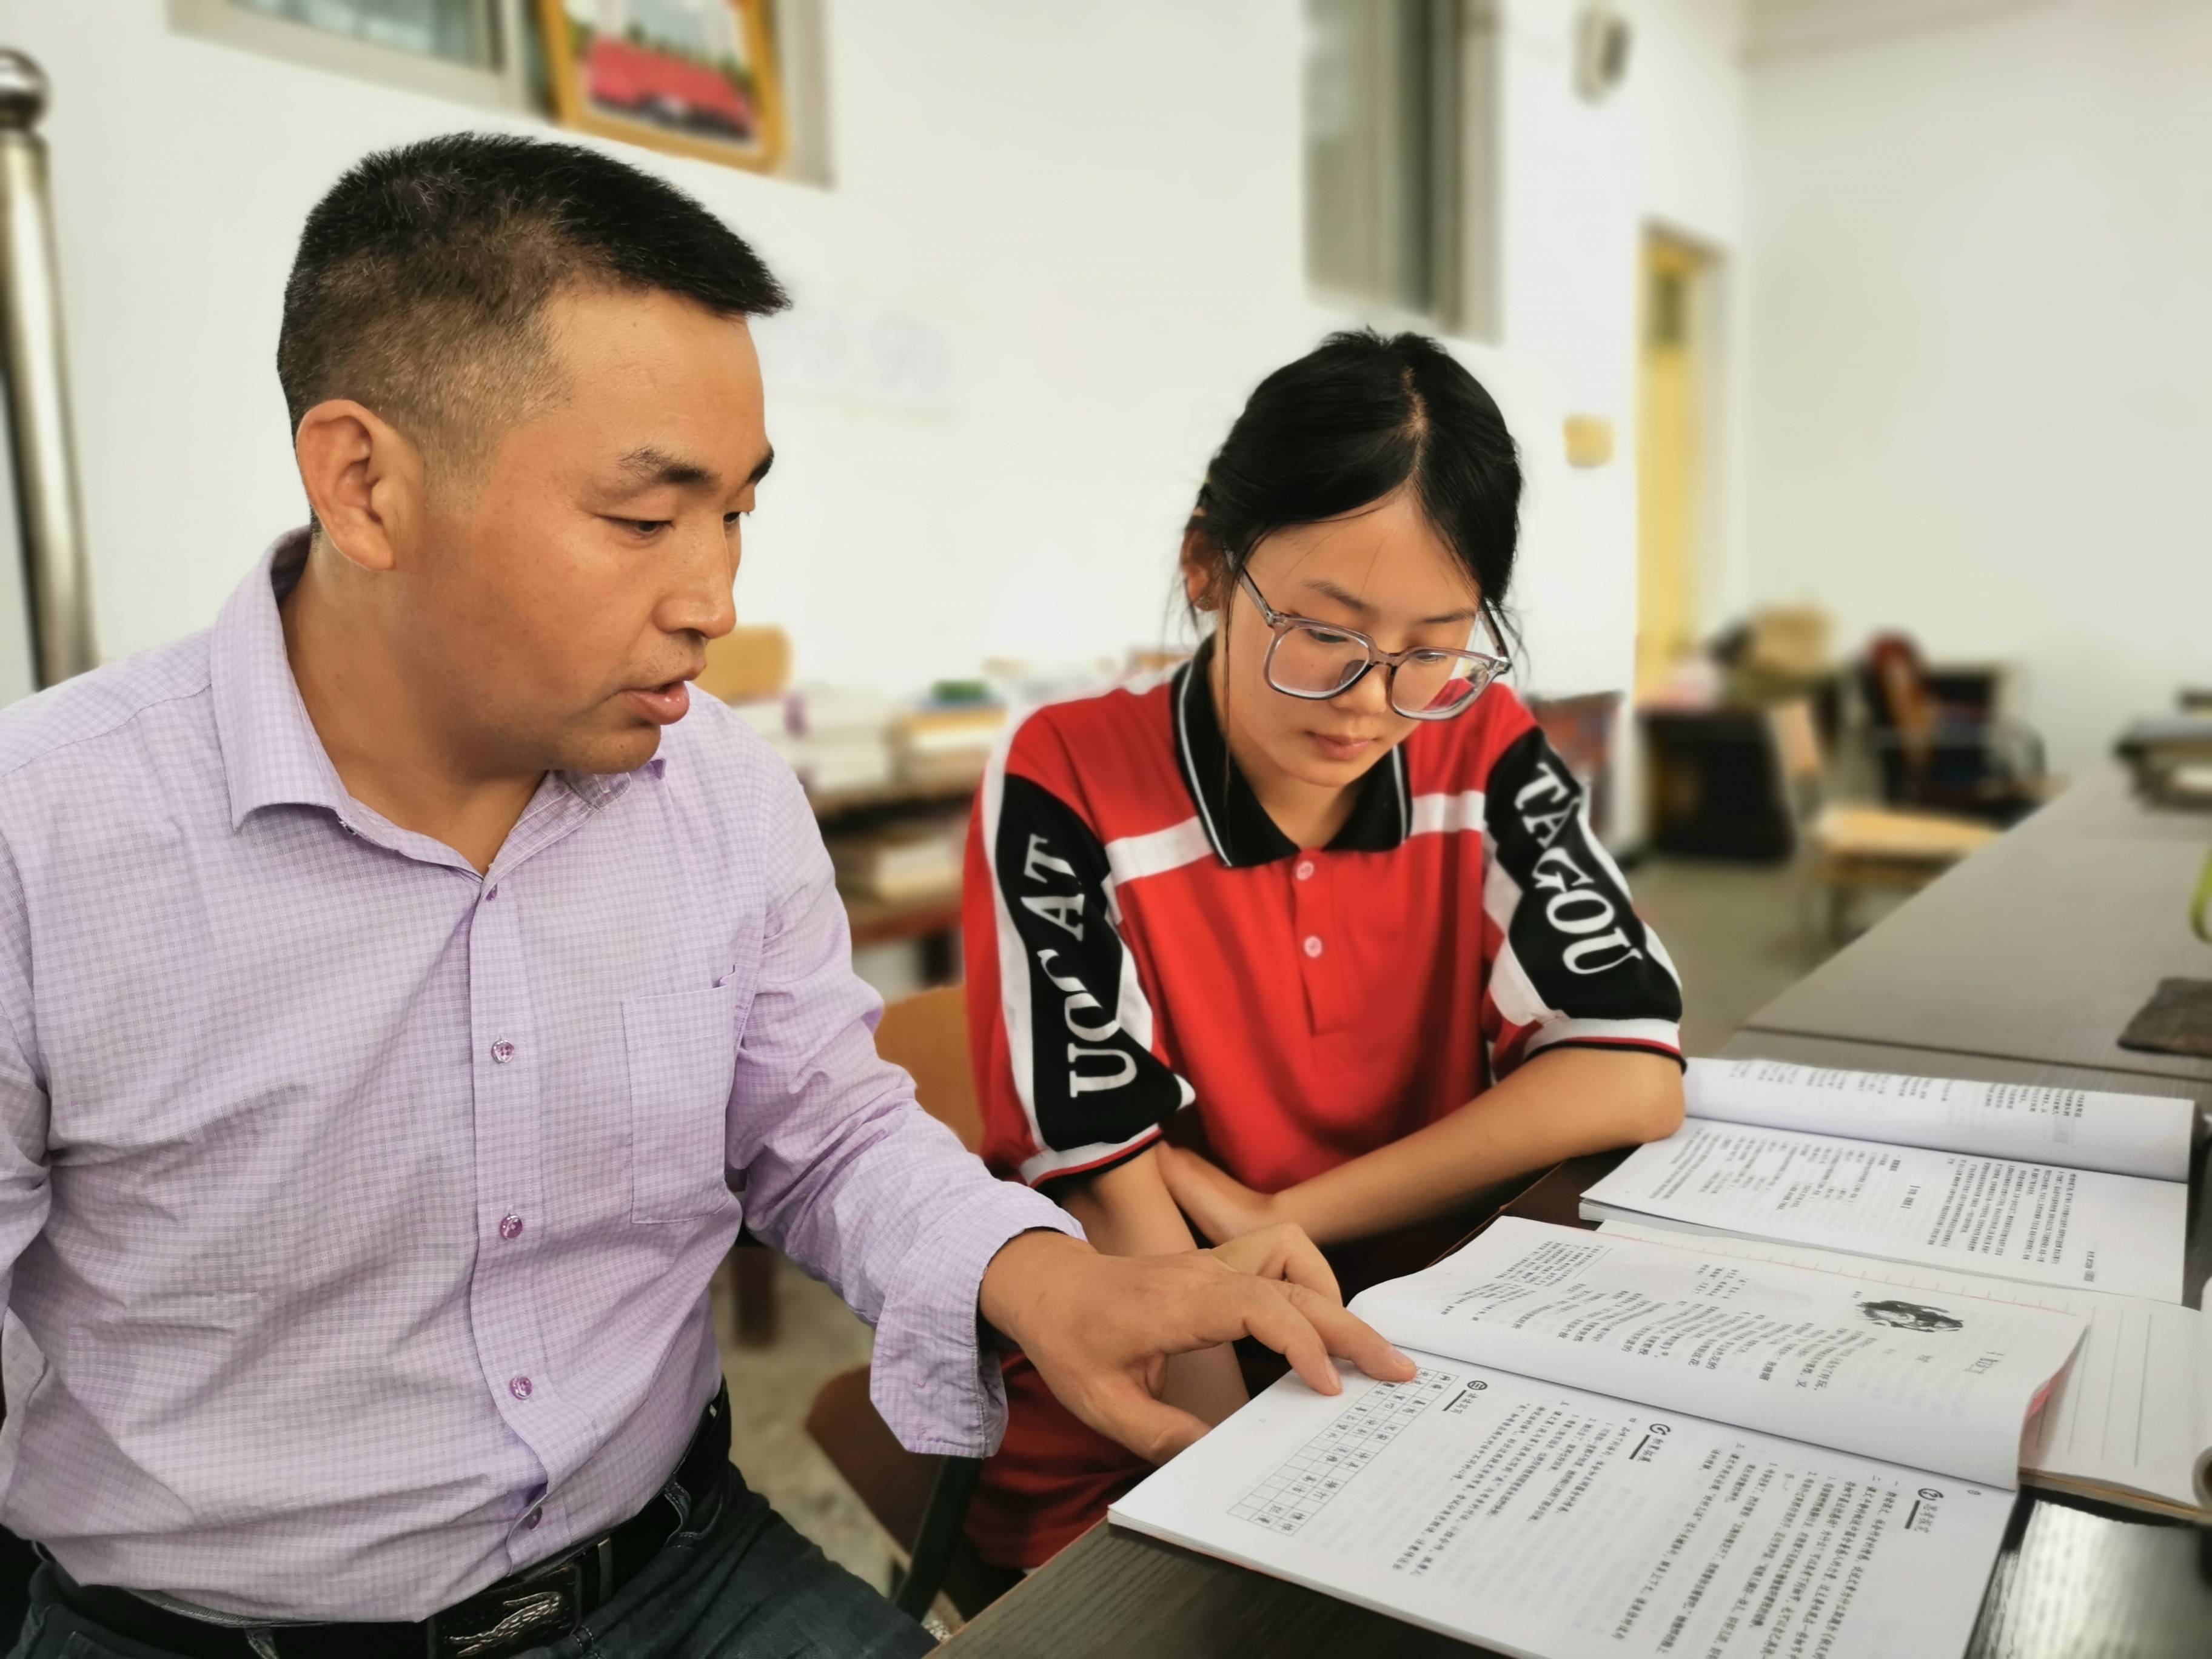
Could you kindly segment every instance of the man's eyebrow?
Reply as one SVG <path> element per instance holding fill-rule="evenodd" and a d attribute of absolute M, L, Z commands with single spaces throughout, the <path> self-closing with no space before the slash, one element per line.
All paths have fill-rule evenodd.
<path fill-rule="evenodd" d="M 719 475 L 710 467 L 647 445 L 624 455 L 617 465 L 637 487 L 714 485 Z"/>
<path fill-rule="evenodd" d="M 775 451 L 772 447 L 764 451 L 760 459 L 749 473 L 747 482 L 751 484 L 757 484 L 766 477 L 773 466 L 775 458 Z"/>

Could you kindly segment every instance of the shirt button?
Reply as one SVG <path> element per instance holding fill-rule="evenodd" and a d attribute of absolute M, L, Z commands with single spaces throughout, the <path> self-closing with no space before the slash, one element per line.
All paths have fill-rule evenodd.
<path fill-rule="evenodd" d="M 513 1397 L 519 1401 L 526 1401 L 531 1398 L 533 1391 L 532 1379 L 526 1376 L 519 1376 L 510 1378 L 507 1387 Z"/>
<path fill-rule="evenodd" d="M 511 1060 L 515 1052 L 514 1044 L 505 1039 L 500 1039 L 494 1042 L 490 1047 L 490 1054 L 495 1063 L 504 1065 Z"/>
<path fill-rule="evenodd" d="M 1310 958 L 1317 958 L 1322 955 L 1324 949 L 1323 942 L 1319 936 L 1310 935 L 1304 940 L 1303 948 L 1306 956 Z"/>
<path fill-rule="evenodd" d="M 524 1231 L 524 1219 L 518 1214 L 510 1212 L 501 1218 L 498 1225 L 498 1231 L 502 1239 L 510 1241 L 519 1237 Z"/>
<path fill-rule="evenodd" d="M 1297 879 L 1303 881 L 1310 879 L 1315 872 L 1315 864 L 1310 860 L 1300 860 L 1296 868 L 1295 872 Z"/>
<path fill-rule="evenodd" d="M 484 896 L 486 902 L 495 900 L 500 888 L 495 884 L 488 889 Z"/>
<path fill-rule="evenodd" d="M 542 1510 L 534 1507 L 523 1516 L 521 1524 L 526 1530 L 535 1530 L 542 1521 Z"/>

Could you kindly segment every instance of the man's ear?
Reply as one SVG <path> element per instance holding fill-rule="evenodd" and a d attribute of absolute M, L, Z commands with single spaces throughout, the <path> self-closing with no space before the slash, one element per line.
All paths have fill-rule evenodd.
<path fill-rule="evenodd" d="M 1194 610 L 1203 612 L 1218 609 L 1218 589 L 1223 564 L 1221 552 L 1204 530 L 1194 525 L 1186 529 L 1180 560 L 1188 601 Z"/>
<path fill-rule="evenodd" d="M 295 453 L 302 482 L 318 524 L 330 541 L 348 561 L 366 571 L 393 569 L 422 520 L 425 472 L 420 450 L 409 438 L 365 406 L 348 399 L 332 399 L 315 405 L 302 417 L 295 439 Z"/>

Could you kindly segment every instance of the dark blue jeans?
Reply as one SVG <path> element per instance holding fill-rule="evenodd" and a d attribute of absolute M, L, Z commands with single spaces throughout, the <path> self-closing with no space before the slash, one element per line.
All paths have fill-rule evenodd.
<path fill-rule="evenodd" d="M 732 1467 L 724 1482 L 640 1575 L 569 1636 L 549 1646 L 528 1650 L 527 1659 L 903 1659 L 931 1650 L 935 1640 L 867 1584 L 832 1563 L 746 1486 Z M 42 1567 L 32 1583 L 30 1612 L 10 1659 L 170 1659 L 163 1651 L 106 1632 L 55 1601 L 51 1567 Z M 291 1640 L 279 1626 L 271 1633 L 281 1659 L 313 1659 L 312 1638 Z"/>

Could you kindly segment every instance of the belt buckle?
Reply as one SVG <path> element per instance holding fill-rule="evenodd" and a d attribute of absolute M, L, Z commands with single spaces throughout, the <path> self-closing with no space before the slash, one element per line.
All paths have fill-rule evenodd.
<path fill-rule="evenodd" d="M 495 1659 L 567 1636 L 581 1620 L 584 1610 L 584 1561 L 574 1556 L 542 1577 L 495 1587 L 432 1616 L 425 1624 L 427 1659 Z"/>

